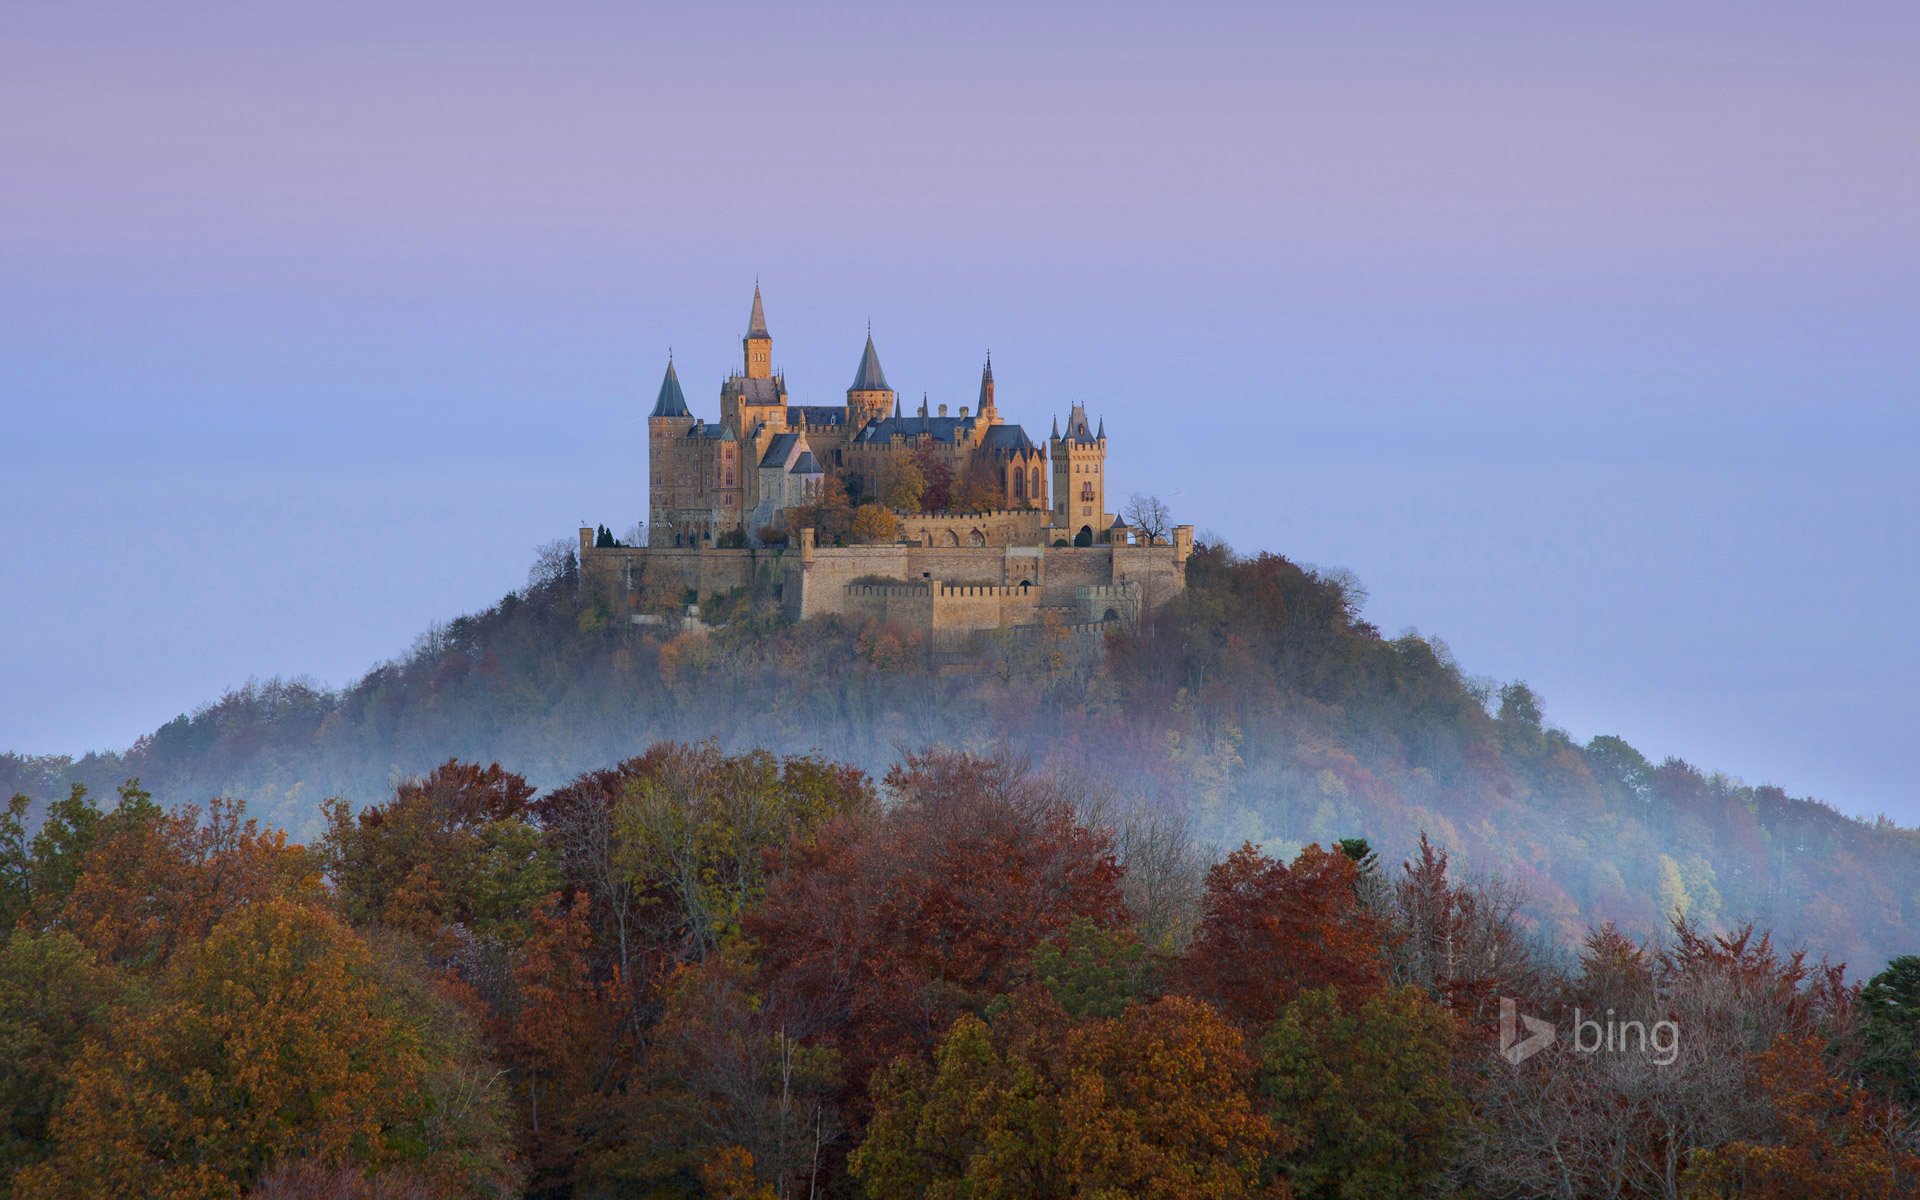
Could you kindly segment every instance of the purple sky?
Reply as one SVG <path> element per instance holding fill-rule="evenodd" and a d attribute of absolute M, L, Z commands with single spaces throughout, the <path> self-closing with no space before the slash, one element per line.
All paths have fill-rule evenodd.
<path fill-rule="evenodd" d="M 1076 400 L 1107 416 L 1116 494 L 1149 489 L 1236 545 L 1357 572 L 1378 625 L 1442 635 L 1471 672 L 1533 682 L 1558 723 L 1914 823 L 1912 688 L 1920 663 L 1911 596 L 1920 588 L 1920 13 L 1910 5 L 1489 5 L 1054 7 L 639 6 L 50 4 L 11 2 L 0 15 L 0 521 L 0 748 L 57 752 L 118 745 L 252 675 L 303 674 L 342 684 L 433 621 L 482 606 L 522 580 L 532 547 L 586 521 L 623 527 L 644 513 L 643 417 L 671 343 L 696 412 L 714 416 L 756 274 L 796 401 L 840 399 L 870 318 L 889 377 L 901 391 L 970 404 L 982 351 L 993 349 L 1003 411 L 1037 431 Z"/>

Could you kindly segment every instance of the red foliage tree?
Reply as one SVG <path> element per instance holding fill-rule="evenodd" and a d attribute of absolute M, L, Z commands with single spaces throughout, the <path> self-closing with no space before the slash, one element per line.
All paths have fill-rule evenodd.
<path fill-rule="evenodd" d="M 823 1035 L 845 1055 L 849 1086 L 861 1094 L 871 1070 L 904 1052 L 926 1053 L 957 1016 L 1023 983 L 1036 946 L 1064 933 L 1075 916 L 1108 926 L 1125 923 L 1119 867 L 1108 835 L 1077 823 L 1072 804 L 1058 790 L 1008 760 L 940 752 L 911 757 L 886 777 L 897 802 L 882 816 L 866 822 L 835 821 L 811 844 L 788 848 L 764 902 L 747 920 L 746 932 L 764 947 L 763 979 L 770 1003 L 781 1006 L 788 1029 Z"/>
<path fill-rule="evenodd" d="M 1264 855 L 1248 843 L 1208 871 L 1201 927 L 1175 974 L 1178 988 L 1215 1003 L 1229 1016 L 1258 1028 L 1271 1023 L 1289 1001 L 1307 988 L 1334 987 L 1348 1006 L 1360 1002 L 1383 986 L 1382 923 L 1362 907 L 1356 887 L 1359 867 L 1347 855 L 1309 845 L 1289 866 Z"/>

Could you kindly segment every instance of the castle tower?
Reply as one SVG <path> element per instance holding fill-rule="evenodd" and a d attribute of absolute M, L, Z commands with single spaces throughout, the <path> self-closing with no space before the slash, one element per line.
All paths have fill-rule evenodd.
<path fill-rule="evenodd" d="M 1104 466 L 1107 444 L 1103 420 L 1097 433 L 1091 427 L 1083 404 L 1072 406 L 1064 436 L 1056 423 L 1048 444 L 1053 466 L 1053 524 L 1076 545 L 1092 545 L 1111 526 L 1113 515 L 1104 509 Z"/>
<path fill-rule="evenodd" d="M 866 343 L 853 382 L 847 393 L 847 429 L 850 435 L 865 427 L 869 421 L 886 418 L 896 406 L 896 396 L 886 379 L 877 355 L 870 328 Z"/>
<path fill-rule="evenodd" d="M 772 378 L 771 363 L 771 338 L 766 326 L 760 289 L 756 281 L 750 316 L 749 328 L 743 339 L 743 345 L 746 379 L 768 379 Z"/>
<path fill-rule="evenodd" d="M 995 389 L 990 352 L 986 358 L 979 392 L 977 414 L 979 424 L 984 425 L 998 424 L 1000 420 L 995 401 Z"/>
<path fill-rule="evenodd" d="M 674 545 L 675 509 L 679 508 L 677 490 L 686 483 L 689 469 L 687 435 L 696 423 L 687 406 L 671 355 L 654 407 L 649 416 L 649 510 L 646 541 L 650 547 Z"/>

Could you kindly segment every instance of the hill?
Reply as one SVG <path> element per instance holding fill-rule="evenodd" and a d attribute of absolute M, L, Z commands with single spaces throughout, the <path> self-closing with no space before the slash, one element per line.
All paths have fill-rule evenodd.
<path fill-rule="evenodd" d="M 1657 938 L 1676 912 L 1708 931 L 1752 921 L 1869 970 L 1912 945 L 1920 883 L 1920 831 L 1851 818 L 1823 803 L 1706 771 L 1676 758 L 1654 764 L 1618 737 L 1579 744 L 1544 720 L 1540 701 L 1522 682 L 1496 687 L 1470 680 L 1437 639 L 1386 636 L 1360 618 L 1351 584 L 1269 554 L 1243 558 L 1217 545 L 1195 551 L 1186 594 L 1090 656 L 1054 632 L 996 638 L 957 658 L 875 623 L 830 618 L 789 625 L 776 613 L 723 599 L 707 607 L 711 634 L 631 626 L 620 613 L 579 600 L 570 564 L 554 561 L 521 592 L 424 634 L 409 652 L 338 691 L 286 680 L 250 685 L 166 724 L 122 753 L 69 758 L 0 756 L 0 788 L 46 800 L 79 783 L 101 794 L 134 775 L 164 803 L 231 795 L 301 838 L 318 834 L 323 797 L 370 804 L 450 758 L 502 763 L 546 789 L 670 738 L 824 756 L 879 772 L 911 749 L 932 745 L 1010 749 L 1146 802 L 1221 847 L 1252 841 L 1284 855 L 1307 843 L 1363 835 L 1391 862 L 1410 854 L 1423 830 L 1462 867 L 1519 884 L 1541 932 L 1570 944 L 1594 922 Z"/>

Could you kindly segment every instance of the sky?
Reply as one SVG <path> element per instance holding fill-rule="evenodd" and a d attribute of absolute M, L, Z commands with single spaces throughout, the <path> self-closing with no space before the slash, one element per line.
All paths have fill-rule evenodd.
<path fill-rule="evenodd" d="M 870 322 L 888 377 L 905 397 L 969 405 L 991 349 L 1002 412 L 1039 433 L 1076 401 L 1107 420 L 1110 496 L 1152 492 L 1211 537 L 1359 576 L 1377 626 L 1444 638 L 1469 674 L 1531 683 L 1555 724 L 1916 825 L 1912 686 L 1920 667 L 1912 598 L 1920 585 L 1920 8 L 1849 4 L 879 5 L 9 3 L 0 31 L 0 748 L 44 754 L 116 747 L 252 678 L 299 675 L 337 686 L 404 650 L 421 630 L 520 586 L 537 544 L 645 516 L 645 421 L 670 345 L 695 412 L 714 418 L 757 280 L 795 402 L 840 402 Z"/>

